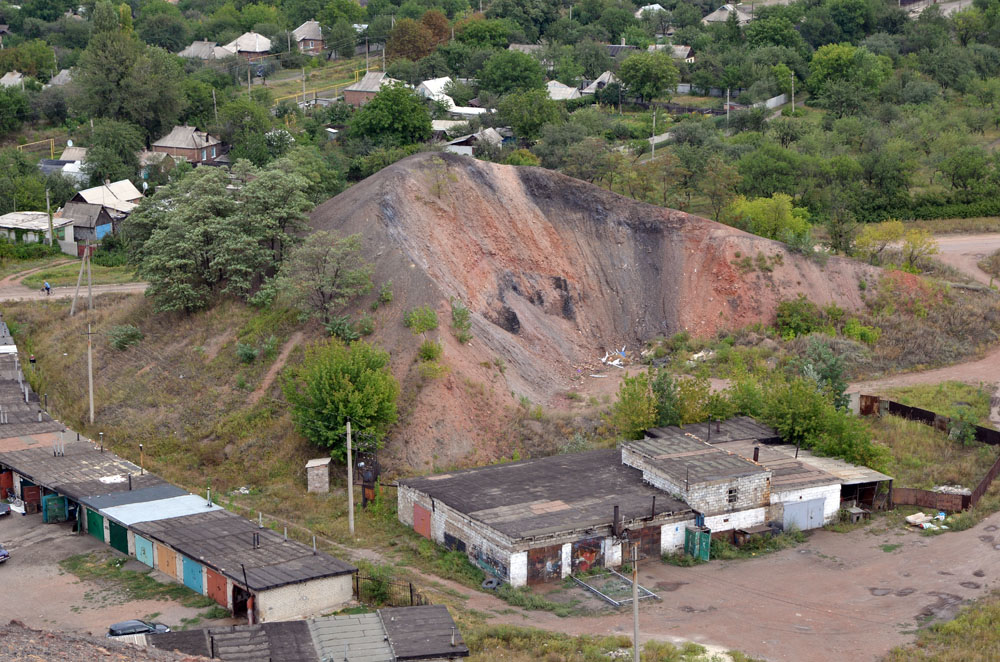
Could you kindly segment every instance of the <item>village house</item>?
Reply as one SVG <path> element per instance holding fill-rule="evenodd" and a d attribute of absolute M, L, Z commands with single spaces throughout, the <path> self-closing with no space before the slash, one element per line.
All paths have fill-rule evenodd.
<path fill-rule="evenodd" d="M 724 23 L 728 20 L 731 13 L 735 14 L 739 25 L 744 26 L 753 20 L 753 16 L 751 12 L 741 4 L 724 4 L 724 5 L 707 15 L 702 20 L 702 24 L 709 25 L 715 23 Z"/>
<path fill-rule="evenodd" d="M 260 34 L 255 32 L 248 32 L 222 47 L 226 50 L 239 56 L 251 61 L 260 59 L 270 51 L 272 41 Z"/>
<path fill-rule="evenodd" d="M 215 60 L 219 60 L 234 56 L 235 52 L 218 45 L 213 41 L 195 41 L 178 53 L 179 56 L 191 59 L 198 59 L 206 61 Z"/>
<path fill-rule="evenodd" d="M 587 95 L 594 94 L 608 85 L 612 83 L 619 83 L 619 80 L 612 71 L 605 71 L 596 79 L 588 84 L 581 91 L 581 95 Z"/>
<path fill-rule="evenodd" d="M 49 221 L 47 212 L 31 211 L 21 211 L 19 212 L 11 212 L 0 216 L 0 236 L 12 243 L 36 243 L 44 241 L 49 235 Z M 52 224 L 56 240 L 64 240 L 73 241 L 73 235 L 74 229 L 70 220 L 53 218 Z"/>
<path fill-rule="evenodd" d="M 111 216 L 107 208 L 101 205 L 70 201 L 55 215 L 61 219 L 68 221 L 73 227 L 73 236 L 71 240 L 77 244 L 73 253 L 79 256 L 83 255 L 87 245 L 94 245 L 109 234 L 114 234 L 117 230 L 117 220 Z"/>
<path fill-rule="evenodd" d="M 575 87 L 568 86 L 556 80 L 546 82 L 548 97 L 553 100 L 560 101 L 575 99 L 580 98 L 581 94 L 580 90 Z"/>
<path fill-rule="evenodd" d="M 11 71 L 4 74 L 0 79 L 0 87 L 23 87 L 25 77 L 22 73 L 15 71 Z"/>
<path fill-rule="evenodd" d="M 183 125 L 174 127 L 169 133 L 156 141 L 151 146 L 151 151 L 169 155 L 173 157 L 180 157 L 195 165 L 215 161 L 223 152 L 223 144 L 221 140 L 195 127 Z"/>
<path fill-rule="evenodd" d="M 324 42 L 321 25 L 316 20 L 308 20 L 293 31 L 292 36 L 300 51 L 312 55 L 320 55 L 324 49 Z"/>
<path fill-rule="evenodd" d="M 391 85 L 400 81 L 388 77 L 384 72 L 368 72 L 361 79 L 344 89 L 343 95 L 345 102 L 357 108 L 359 108 L 374 98 L 383 86 Z"/>

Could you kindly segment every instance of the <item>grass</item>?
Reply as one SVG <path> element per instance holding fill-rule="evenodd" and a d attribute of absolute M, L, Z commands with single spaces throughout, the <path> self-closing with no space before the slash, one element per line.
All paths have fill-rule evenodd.
<path fill-rule="evenodd" d="M 353 83 L 355 79 L 354 71 L 365 70 L 365 60 L 363 56 L 359 58 L 341 59 L 329 61 L 323 67 L 311 69 L 308 74 L 306 85 L 307 94 L 313 91 L 327 88 L 337 85 Z M 276 100 L 283 97 L 302 93 L 301 70 L 292 69 L 283 71 L 268 79 L 267 88 Z M 373 57 L 370 62 L 373 68 L 377 68 L 380 63 Z"/>
<path fill-rule="evenodd" d="M 567 617 L 578 613 L 577 605 L 579 601 L 559 602 L 552 601 L 526 587 L 515 588 L 505 584 L 496 592 L 497 596 L 513 606 L 528 610 L 534 610 L 549 611 L 560 617 Z"/>
<path fill-rule="evenodd" d="M 937 234 L 948 234 L 963 233 L 972 234 L 977 233 L 1000 232 L 1000 217 L 972 217 L 974 218 L 942 219 L 907 221 L 906 226 L 910 228 L 924 229 Z"/>
<path fill-rule="evenodd" d="M 11 275 L 48 265 L 57 262 L 64 261 L 70 258 L 66 255 L 54 255 L 41 258 L 22 260 L 13 258 L 0 260 L 0 278 L 4 278 Z"/>
<path fill-rule="evenodd" d="M 976 417 L 985 425 L 989 420 L 991 393 L 981 385 L 976 386 L 954 381 L 940 382 L 942 383 L 895 388 L 882 391 L 881 395 L 906 405 L 929 410 L 942 415 L 953 416 L 961 406 L 971 408 Z"/>
<path fill-rule="evenodd" d="M 81 579 L 108 584 L 121 591 L 129 601 L 140 600 L 174 600 L 185 606 L 193 608 L 218 607 L 214 600 L 197 593 L 183 585 L 174 583 L 164 584 L 157 581 L 150 576 L 152 570 L 142 571 L 129 570 L 122 567 L 128 559 L 120 557 L 109 558 L 107 554 L 93 553 L 74 555 L 60 562 L 60 567 Z M 218 614 L 215 610 L 205 613 Z M 229 611 L 223 610 L 227 616 Z M 220 617 L 214 615 L 210 618 Z"/>
<path fill-rule="evenodd" d="M 23 286 L 33 289 L 40 289 L 47 280 L 52 287 L 76 286 L 81 264 L 77 261 L 74 262 L 41 270 L 26 277 L 22 281 Z M 93 264 L 91 268 L 93 285 L 130 283 L 137 280 L 131 267 L 126 266 L 116 267 L 109 267 Z M 85 272 L 81 286 L 85 287 L 87 283 L 87 275 Z"/>
<path fill-rule="evenodd" d="M 891 553 L 902 547 L 902 543 L 896 543 L 892 544 L 882 544 L 880 547 L 884 553 Z"/>
<path fill-rule="evenodd" d="M 979 268 L 991 276 L 1000 278 L 1000 250 L 997 250 L 983 259 L 978 264 Z"/>
<path fill-rule="evenodd" d="M 888 473 L 894 477 L 896 486 L 927 489 L 940 485 L 959 485 L 973 489 L 987 472 L 997 458 L 998 448 L 976 442 L 965 446 L 948 438 L 947 434 L 924 424 L 892 416 L 869 420 L 874 439 L 889 448 L 891 456 Z"/>
<path fill-rule="evenodd" d="M 962 610 L 954 620 L 934 625 L 919 632 L 916 642 L 907 646 L 895 648 L 882 658 L 882 662 L 988 662 L 996 659 L 997 652 L 1000 648 L 1000 592 L 995 591 Z"/>
<path fill-rule="evenodd" d="M 775 536 L 754 536 L 742 546 L 737 547 L 721 539 L 713 539 L 711 543 L 711 551 L 710 558 L 722 560 L 748 559 L 796 546 L 807 540 L 807 534 L 797 530 L 789 530 Z"/>

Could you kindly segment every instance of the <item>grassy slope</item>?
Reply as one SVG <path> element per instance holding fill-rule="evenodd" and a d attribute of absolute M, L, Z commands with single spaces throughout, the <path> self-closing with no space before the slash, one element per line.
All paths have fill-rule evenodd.
<path fill-rule="evenodd" d="M 996 660 L 1000 645 L 1000 593 L 996 592 L 965 609 L 952 621 L 934 626 L 920 633 L 916 643 L 895 649 L 883 658 L 883 662 L 985 662 Z"/>
<path fill-rule="evenodd" d="M 979 385 L 975 386 L 953 381 L 936 384 L 928 384 L 883 390 L 882 395 L 905 405 L 926 409 L 942 415 L 953 416 L 959 407 L 970 407 L 984 426 L 988 424 L 990 409 L 991 392 Z"/>
<path fill-rule="evenodd" d="M 46 268 L 25 277 L 22 281 L 23 285 L 32 289 L 42 288 L 44 282 L 48 281 L 52 287 L 75 286 L 79 277 L 80 265 L 75 259 L 72 263 Z M 91 269 L 92 284 L 115 284 L 133 282 L 137 280 L 132 269 L 128 267 L 107 267 L 94 264 Z M 87 283 L 87 274 L 84 273 L 82 283 L 84 287 Z"/>

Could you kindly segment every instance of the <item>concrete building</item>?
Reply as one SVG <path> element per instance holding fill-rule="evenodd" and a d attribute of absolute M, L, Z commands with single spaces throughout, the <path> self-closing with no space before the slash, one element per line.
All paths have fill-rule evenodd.
<path fill-rule="evenodd" d="M 309 460 L 306 465 L 307 485 L 307 492 L 329 493 L 329 489 L 330 465 L 331 461 L 330 457 Z"/>
<path fill-rule="evenodd" d="M 683 542 L 684 527 L 694 521 L 695 513 L 684 503 L 644 482 L 640 471 L 622 464 L 619 451 L 611 449 L 523 461 L 398 481 L 398 518 L 418 533 L 452 549 L 466 553 L 472 562 L 516 587 L 556 579 L 597 566 L 617 566 L 621 564 L 623 540 L 639 540 L 644 554 L 657 556 Z"/>
<path fill-rule="evenodd" d="M 400 82 L 389 77 L 383 72 L 368 72 L 361 79 L 350 86 L 344 89 L 343 96 L 346 103 L 358 108 L 370 101 L 380 91 L 382 87 Z"/>
<path fill-rule="evenodd" d="M 195 165 L 215 161 L 223 152 L 224 147 L 221 140 L 195 127 L 183 125 L 174 127 L 170 132 L 153 143 L 150 151 L 182 158 Z"/>
<path fill-rule="evenodd" d="M 306 53 L 313 55 L 320 55 L 324 49 L 324 41 L 321 24 L 314 20 L 310 20 L 305 22 L 293 31 L 292 35 L 300 51 Z"/>

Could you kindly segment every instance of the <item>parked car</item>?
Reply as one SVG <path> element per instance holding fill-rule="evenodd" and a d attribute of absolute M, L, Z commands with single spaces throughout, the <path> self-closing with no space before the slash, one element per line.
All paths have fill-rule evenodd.
<path fill-rule="evenodd" d="M 128 635 L 141 634 L 154 634 L 170 632 L 170 628 L 165 625 L 160 623 L 150 622 L 134 619 L 114 624 L 110 626 L 107 637 L 111 638 Z"/>
<path fill-rule="evenodd" d="M 10 557 L 9 552 L 4 548 L 2 544 L 0 544 L 0 563 L 6 562 Z"/>

